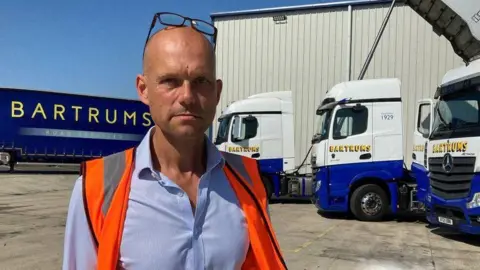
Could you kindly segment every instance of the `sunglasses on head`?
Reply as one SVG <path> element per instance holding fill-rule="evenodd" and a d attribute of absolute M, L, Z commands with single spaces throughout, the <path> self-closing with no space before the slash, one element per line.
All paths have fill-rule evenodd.
<path fill-rule="evenodd" d="M 191 27 L 197 31 L 206 35 L 212 38 L 213 46 L 215 50 L 217 34 L 217 28 L 213 25 L 203 20 L 191 18 L 189 17 L 183 16 L 179 14 L 168 12 L 158 12 L 160 13 L 155 13 L 144 45 L 143 54 L 145 53 L 145 49 L 149 39 L 152 31 L 155 26 L 157 21 L 161 24 L 167 26 L 179 27 L 186 26 L 186 21 L 190 22 Z"/>

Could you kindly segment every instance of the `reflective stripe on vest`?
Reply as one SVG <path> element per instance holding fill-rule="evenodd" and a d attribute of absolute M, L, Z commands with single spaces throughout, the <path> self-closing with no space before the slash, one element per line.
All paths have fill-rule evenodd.
<path fill-rule="evenodd" d="M 117 269 L 121 240 L 126 213 L 130 188 L 131 176 L 133 172 L 134 156 L 135 149 L 134 148 L 102 158 L 89 161 L 82 165 L 83 185 L 83 195 L 85 210 L 92 235 L 97 248 L 97 269 Z"/>
<path fill-rule="evenodd" d="M 126 216 L 131 180 L 134 165 L 135 147 L 125 151 L 101 158 L 89 161 L 82 165 L 83 185 L 83 198 L 88 221 L 97 249 L 97 269 L 116 269 L 118 262 L 124 222 Z M 257 162 L 255 159 L 223 152 L 226 164 L 223 169 L 228 180 L 235 192 L 246 218 L 250 242 L 250 246 L 242 269 L 271 269 L 279 270 L 287 268 L 267 212 L 267 199 L 265 189 L 259 171 Z"/>

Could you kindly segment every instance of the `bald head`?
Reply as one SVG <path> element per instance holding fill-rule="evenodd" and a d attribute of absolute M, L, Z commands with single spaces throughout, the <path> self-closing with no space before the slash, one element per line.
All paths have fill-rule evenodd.
<path fill-rule="evenodd" d="M 154 34 L 149 40 L 145 49 L 143 69 L 143 73 L 137 76 L 137 90 L 141 101 L 150 107 L 150 112 L 155 123 L 160 129 L 163 134 L 168 134 L 173 138 L 203 138 L 205 130 L 210 126 L 213 120 L 222 89 L 222 81 L 216 78 L 215 69 L 215 55 L 212 44 L 203 34 L 190 27 L 175 27 L 164 29 Z"/>
<path fill-rule="evenodd" d="M 146 44 L 145 51 L 143 58 L 143 71 L 145 74 L 154 61 L 158 59 L 166 54 L 170 54 L 176 51 L 182 50 L 197 54 L 201 54 L 209 64 L 211 64 L 215 74 L 215 55 L 213 47 L 209 40 L 201 33 L 189 26 L 177 27 L 173 27 L 169 26 L 158 31 L 151 36 Z"/>

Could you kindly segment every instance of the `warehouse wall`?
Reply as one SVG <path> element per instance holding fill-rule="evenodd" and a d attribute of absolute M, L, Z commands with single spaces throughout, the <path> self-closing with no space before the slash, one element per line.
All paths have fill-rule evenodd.
<path fill-rule="evenodd" d="M 357 78 L 390 4 L 353 6 L 351 26 L 352 31 L 350 51 L 349 44 L 349 16 L 348 7 L 323 8 L 315 10 L 291 11 L 277 14 L 249 15 L 215 18 L 214 22 L 219 31 L 217 45 L 217 69 L 218 77 L 224 80 L 224 88 L 221 100 L 217 108 L 217 118 L 229 103 L 256 93 L 290 90 L 294 93 L 296 165 L 300 164 L 308 151 L 315 126 L 315 110 L 329 88 L 340 82 Z M 424 22 L 413 10 L 400 4 L 396 6 L 366 74 L 364 78 L 398 77 L 402 82 L 402 95 L 404 103 L 404 130 L 405 134 L 404 147 L 408 167 L 411 162 L 412 136 L 414 128 L 414 116 L 417 99 L 432 97 L 436 87 L 447 70 L 462 64 L 461 59 L 455 55 L 445 38 L 436 36 L 428 23 Z M 287 15 L 287 21 L 283 23 L 275 23 L 271 17 L 276 15 Z M 212 134 L 216 135 L 217 125 L 215 121 Z"/>
<path fill-rule="evenodd" d="M 419 16 L 410 8 L 406 6 L 398 6 L 394 10 L 367 72 L 364 78 L 398 77 L 402 82 L 402 93 L 404 124 L 404 148 L 407 167 L 412 163 L 411 155 L 413 147 L 413 134 L 415 127 L 416 104 L 419 99 L 428 98 L 433 98 L 434 93 L 443 76 L 448 70 L 462 65 L 463 61 L 454 52 L 450 44 L 444 37 L 440 37 L 433 33 L 432 27 Z M 360 71 L 386 13 L 389 5 L 383 5 L 383 8 L 373 7 L 365 8 L 354 8 L 353 17 L 353 41 L 354 46 L 352 50 L 352 71 L 356 79 Z"/>

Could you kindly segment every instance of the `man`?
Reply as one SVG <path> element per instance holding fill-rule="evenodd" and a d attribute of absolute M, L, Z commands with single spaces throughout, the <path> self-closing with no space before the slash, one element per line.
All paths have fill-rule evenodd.
<path fill-rule="evenodd" d="M 204 134 L 213 120 L 222 89 L 222 81 L 216 79 L 214 50 L 205 36 L 192 26 L 164 28 L 149 39 L 144 52 L 143 75 L 137 75 L 137 91 L 141 101 L 148 105 L 155 125 L 136 148 L 88 162 L 82 166 L 82 175 L 75 184 L 69 206 L 65 236 L 63 269 L 154 269 L 286 269 L 280 250 L 267 213 L 265 191 L 258 172 L 256 161 L 252 159 L 219 152 Z"/>

